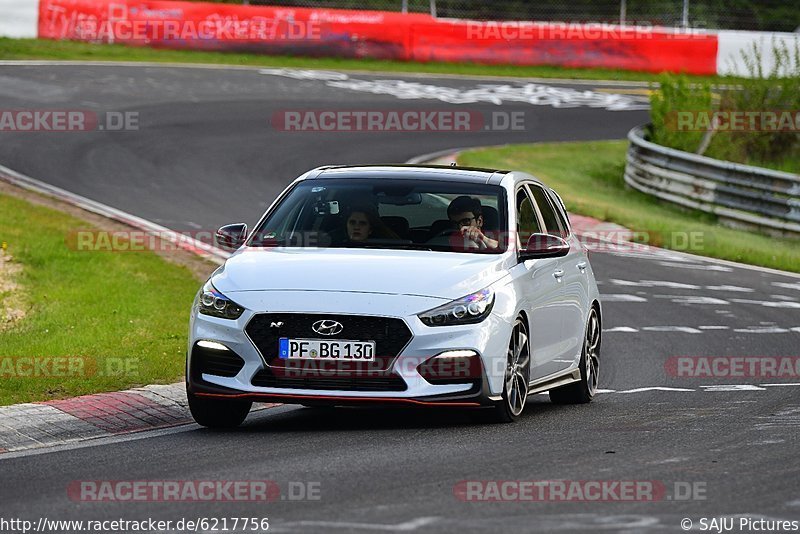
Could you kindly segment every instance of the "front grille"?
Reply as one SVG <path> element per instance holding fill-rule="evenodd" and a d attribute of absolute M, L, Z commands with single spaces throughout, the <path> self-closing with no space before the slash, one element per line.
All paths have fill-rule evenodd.
<path fill-rule="evenodd" d="M 393 373 L 385 373 L 381 376 L 362 376 L 358 375 L 342 376 L 325 376 L 322 372 L 312 373 L 304 370 L 304 376 L 285 376 L 283 371 L 279 370 L 277 374 L 267 368 L 256 373 L 251 382 L 253 386 L 262 387 L 296 389 L 359 391 L 405 391 L 407 387 L 405 382 L 397 375 Z"/>
<path fill-rule="evenodd" d="M 315 339 L 367 341 L 376 341 L 375 362 L 361 362 L 336 360 L 315 362 L 318 370 L 333 370 L 346 373 L 363 371 L 388 370 L 393 362 L 412 337 L 412 333 L 401 319 L 371 316 L 324 314 L 273 313 L 256 314 L 250 321 L 245 330 L 269 366 L 277 368 L 286 367 L 287 360 L 281 359 L 278 354 L 279 339 L 283 337 L 293 339 Z M 312 325 L 319 320 L 334 320 L 342 324 L 344 328 L 340 333 L 332 336 L 322 336 L 312 330 Z"/>
<path fill-rule="evenodd" d="M 192 376 L 196 379 L 200 379 L 202 374 L 206 374 L 225 377 L 234 377 L 239 373 L 245 364 L 244 360 L 231 350 L 224 351 L 206 348 L 195 345 L 192 350 L 191 367 Z"/>

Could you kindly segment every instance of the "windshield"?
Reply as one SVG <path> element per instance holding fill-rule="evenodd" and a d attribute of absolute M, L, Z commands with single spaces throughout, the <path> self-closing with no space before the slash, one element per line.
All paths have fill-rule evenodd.
<path fill-rule="evenodd" d="M 375 179 L 326 180 L 307 180 L 297 184 L 255 231 L 247 245 L 258 247 L 306 247 L 411 249 L 473 253 L 500 253 L 506 250 L 507 221 L 504 188 L 492 185 L 430 181 Z"/>

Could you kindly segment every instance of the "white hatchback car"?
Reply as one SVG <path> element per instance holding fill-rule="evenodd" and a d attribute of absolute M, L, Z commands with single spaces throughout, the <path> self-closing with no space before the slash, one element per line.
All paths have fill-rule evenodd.
<path fill-rule="evenodd" d="M 597 389 L 602 315 L 598 290 L 585 248 L 573 233 L 562 201 L 554 191 L 528 174 L 470 167 L 405 166 L 339 166 L 314 169 L 292 182 L 267 211 L 250 234 L 244 224 L 227 225 L 217 232 L 218 243 L 235 251 L 199 291 L 192 309 L 186 373 L 189 405 L 196 422 L 209 427 L 237 426 L 245 419 L 253 401 L 322 405 L 375 404 L 475 408 L 480 417 L 509 422 L 521 415 L 529 395 L 547 390 L 556 403 L 587 403 Z"/>

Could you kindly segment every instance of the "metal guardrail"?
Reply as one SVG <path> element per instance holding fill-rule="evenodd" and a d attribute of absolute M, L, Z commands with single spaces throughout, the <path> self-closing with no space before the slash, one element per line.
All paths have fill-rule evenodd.
<path fill-rule="evenodd" d="M 628 185 L 640 191 L 683 206 L 701 210 L 718 215 L 722 219 L 748 226 L 756 226 L 764 230 L 800 236 L 800 175 L 718 160 L 657 145 L 644 139 L 645 126 L 640 126 L 631 130 L 628 135 L 630 143 L 627 155 L 624 179 Z"/>

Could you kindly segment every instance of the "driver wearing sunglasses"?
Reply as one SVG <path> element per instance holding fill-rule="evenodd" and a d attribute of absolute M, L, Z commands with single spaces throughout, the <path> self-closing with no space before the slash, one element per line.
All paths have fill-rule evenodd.
<path fill-rule="evenodd" d="M 464 239 L 465 244 L 468 248 L 491 249 L 496 249 L 498 246 L 498 241 L 486 236 L 483 232 L 482 228 L 484 223 L 482 206 L 479 199 L 463 195 L 454 199 L 449 205 L 447 210 L 448 218 L 459 231 Z"/>

